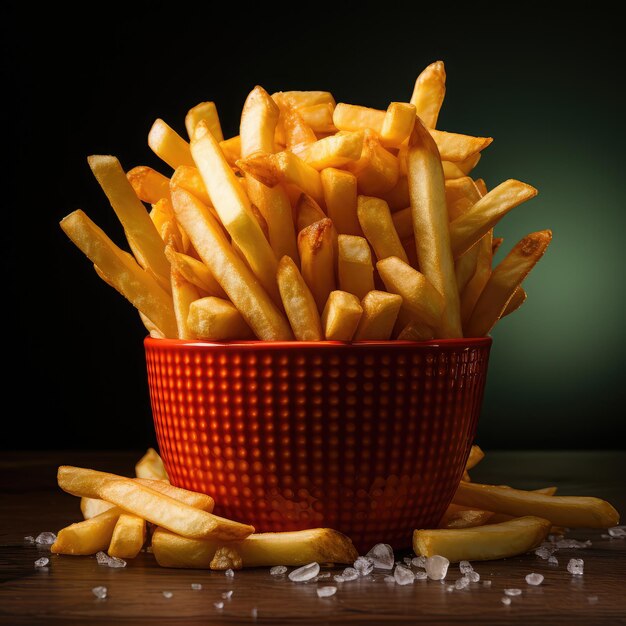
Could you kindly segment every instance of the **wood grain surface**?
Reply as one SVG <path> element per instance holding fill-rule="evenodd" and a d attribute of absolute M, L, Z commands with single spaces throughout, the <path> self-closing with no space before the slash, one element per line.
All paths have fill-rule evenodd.
<path fill-rule="evenodd" d="M 56 465 L 75 464 L 129 475 L 140 453 L 69 452 L 1 452 L 0 459 L 0 624 L 278 624 L 510 624 L 626 624 L 626 541 L 601 539 L 601 531 L 575 531 L 568 536 L 593 540 L 593 547 L 583 550 L 559 550 L 557 567 L 531 554 L 496 562 L 473 563 L 483 579 L 468 590 L 448 592 L 445 587 L 460 577 L 457 567 L 451 567 L 445 584 L 431 581 L 402 586 L 385 583 L 383 572 L 354 582 L 339 583 L 335 597 L 319 599 L 315 588 L 332 582 L 298 584 L 270 576 L 268 568 L 240 571 L 231 580 L 219 572 L 163 569 L 157 566 L 150 553 L 142 553 L 124 569 L 111 569 L 98 565 L 94 557 L 51 556 L 47 550 L 23 543 L 23 537 L 57 529 L 81 518 L 77 499 L 59 491 L 55 482 Z M 530 488 L 556 484 L 561 494 L 594 495 L 609 499 L 623 515 L 626 510 L 626 452 L 493 452 L 472 472 L 474 480 Z M 565 568 L 570 558 L 584 558 L 586 568 L 582 577 L 570 575 Z M 501 602 L 504 588 L 521 588 L 523 593 L 506 606 Z M 546 576 L 540 587 L 527 586 L 524 576 L 533 571 Z M 108 598 L 98 601 L 90 590 L 99 584 L 108 587 Z M 34 561 L 41 556 L 50 556 L 50 567 L 35 570 Z M 231 600 L 222 600 L 221 593 L 233 590 Z M 191 583 L 202 583 L 202 591 L 192 591 Z M 224 601 L 224 609 L 216 609 L 214 603 Z M 482 586 L 482 580 L 492 581 L 491 587 Z M 164 590 L 174 593 L 168 600 L 163 594 Z"/>

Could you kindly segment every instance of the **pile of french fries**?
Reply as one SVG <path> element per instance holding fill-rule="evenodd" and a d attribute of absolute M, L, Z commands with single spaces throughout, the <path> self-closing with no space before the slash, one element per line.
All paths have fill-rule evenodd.
<path fill-rule="evenodd" d="M 171 486 L 161 459 L 154 450 L 149 450 L 136 466 L 137 478 L 133 479 L 88 469 L 64 466 L 58 470 L 58 484 L 64 491 L 80 497 L 84 520 L 60 530 L 52 549 L 53 554 L 88 555 L 107 550 L 110 557 L 134 559 L 148 542 L 147 531 L 151 530 L 152 551 L 159 565 L 166 567 L 221 570 L 280 565 L 299 566 L 314 562 L 323 563 L 352 564 L 358 555 L 350 539 L 339 532 L 326 528 L 277 533 L 255 533 L 252 526 L 218 517 L 212 513 L 214 501 L 210 496 Z M 523 554 L 537 547 L 552 532 L 561 533 L 564 527 L 607 528 L 619 524 L 619 514 L 608 502 L 592 497 L 555 496 L 555 486 L 532 491 L 472 483 L 467 473 L 441 521 L 439 529 L 416 529 L 413 536 L 413 548 L 417 555 L 447 557 L 452 563 L 464 560 L 491 560 Z M 473 447 L 465 469 L 470 470 L 485 456 L 477 445 Z"/>
<path fill-rule="evenodd" d="M 330 93 L 322 91 L 289 91 L 270 94 L 257 85 L 243 104 L 239 135 L 224 141 L 215 103 L 206 101 L 192 108 L 184 119 L 189 143 L 159 118 L 149 132 L 148 145 L 171 171 L 166 175 L 142 165 L 125 173 L 115 156 L 91 156 L 88 163 L 123 226 L 131 252 L 123 251 L 79 209 L 62 220 L 61 228 L 93 263 L 98 276 L 125 296 L 138 310 L 147 329 L 153 337 L 219 341 L 256 338 L 262 340 L 421 340 L 487 336 L 497 321 L 518 308 L 527 298 L 521 283 L 542 256 L 552 237 L 549 229 L 527 235 L 494 268 L 493 255 L 500 242 L 493 238 L 493 228 L 507 212 L 536 195 L 534 187 L 509 179 L 490 190 L 471 174 L 492 139 L 442 131 L 436 128 L 445 93 L 446 74 L 442 61 L 429 66 L 418 76 L 410 102 L 392 102 L 386 111 L 336 102 Z"/>

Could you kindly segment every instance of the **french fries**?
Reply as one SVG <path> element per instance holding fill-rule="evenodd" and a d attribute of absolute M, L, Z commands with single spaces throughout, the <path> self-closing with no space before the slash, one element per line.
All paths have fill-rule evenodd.
<path fill-rule="evenodd" d="M 363 146 L 364 136 L 362 132 L 357 132 L 353 133 L 347 133 L 340 135 L 333 135 L 326 137 L 304 147 L 298 154 L 307 164 L 318 170 L 322 170 L 326 168 L 337 168 L 360 159 Z"/>
<path fill-rule="evenodd" d="M 78 555 L 89 555 L 108 548 L 117 522 L 122 512 L 119 508 L 114 507 L 96 516 L 74 524 L 60 530 L 55 541 L 51 547 L 51 552 L 55 554 Z"/>
<path fill-rule="evenodd" d="M 152 448 L 148 448 L 146 452 L 136 464 L 135 467 L 135 473 L 138 478 L 156 480 L 161 480 L 169 482 L 169 479 L 165 467 L 161 458 L 157 452 Z"/>
<path fill-rule="evenodd" d="M 193 331 L 188 326 L 188 319 L 190 307 L 194 301 L 198 300 L 200 294 L 195 286 L 184 278 L 180 273 L 173 269 L 171 273 L 171 279 L 172 295 L 178 331 L 177 336 L 180 339 L 192 339 L 195 335 Z"/>
<path fill-rule="evenodd" d="M 182 165 L 195 166 L 188 143 L 167 124 L 161 119 L 157 119 L 154 123 L 148 135 L 148 144 L 155 154 L 173 169 L 175 169 Z"/>
<path fill-rule="evenodd" d="M 189 282 L 193 284 L 203 292 L 216 297 L 227 298 L 226 294 L 209 269 L 204 263 L 193 257 L 176 251 L 173 247 L 168 245 L 165 249 L 166 256 L 170 262 L 172 267 Z"/>
<path fill-rule="evenodd" d="M 108 551 L 109 556 L 125 559 L 134 559 L 140 551 L 146 539 L 146 522 L 141 518 L 131 514 L 122 513 L 119 517 L 114 527 Z"/>
<path fill-rule="evenodd" d="M 338 233 L 346 235 L 363 236 L 357 213 L 357 179 L 352 173 L 334 168 L 326 168 L 321 171 L 321 180 L 326 208 L 328 217 L 332 220 Z"/>
<path fill-rule="evenodd" d="M 224 341 L 238 339 L 254 338 L 254 335 L 241 314 L 231 302 L 225 299 L 214 297 L 204 297 L 193 301 L 190 305 L 186 322 L 191 336 L 208 341 Z"/>
<path fill-rule="evenodd" d="M 139 199 L 150 204 L 155 204 L 162 198 L 169 197 L 169 189 L 170 179 L 151 168 L 146 166 L 139 166 L 134 168 L 127 173 L 127 178 L 136 194 Z"/>
<path fill-rule="evenodd" d="M 398 159 L 382 146 L 378 137 L 373 131 L 367 128 L 364 132 L 363 148 L 361 156 L 357 161 L 346 163 L 345 168 L 357 176 L 358 190 L 360 194 L 375 196 L 389 191 L 397 184 L 399 173 Z"/>
<path fill-rule="evenodd" d="M 338 277 L 340 290 L 354 294 L 359 299 L 364 298 L 366 294 L 374 289 L 374 269 L 372 263 L 370 247 L 366 239 L 362 237 L 347 235 L 338 235 Z"/>
<path fill-rule="evenodd" d="M 525 290 L 519 285 L 508 302 L 500 316 L 500 319 L 514 312 L 525 302 L 527 298 L 527 294 Z"/>
<path fill-rule="evenodd" d="M 363 311 L 363 309 L 357 297 L 352 294 L 339 290 L 330 293 L 326 304 L 324 308 L 321 320 L 326 340 L 333 341 L 351 341 L 358 327 Z"/>
<path fill-rule="evenodd" d="M 466 465 L 466 472 L 477 466 L 482 460 L 486 455 L 478 445 L 472 445 L 470 451 Z"/>
<path fill-rule="evenodd" d="M 382 199 L 358 195 L 357 213 L 361 227 L 366 237 L 372 246 L 379 261 L 388 257 L 397 257 L 408 263 L 408 258 L 395 228 L 387 203 Z"/>
<path fill-rule="evenodd" d="M 492 519 L 494 515 L 492 511 L 486 511 L 475 509 L 471 509 L 454 504 L 450 504 L 447 509 L 442 519 L 439 524 L 439 528 L 444 529 L 455 529 L 470 528 L 478 526 L 483 526 L 488 523 L 493 523 Z"/>
<path fill-rule="evenodd" d="M 197 168 L 183 165 L 178 167 L 173 174 L 171 178 L 171 185 L 185 189 L 194 195 L 206 205 L 211 211 L 212 207 L 211 201 L 200 173 Z M 214 215 L 217 216 L 217 213 L 213 210 Z M 168 198 L 169 196 L 169 188 L 168 190 Z"/>
<path fill-rule="evenodd" d="M 193 139 L 194 133 L 197 126 L 201 121 L 205 122 L 209 130 L 218 142 L 223 142 L 223 136 L 220 122 L 216 107 L 214 103 L 209 101 L 200 103 L 189 110 L 185 118 L 185 124 L 189 140 Z"/>
<path fill-rule="evenodd" d="M 331 219 L 325 218 L 303 229 L 298 236 L 298 245 L 301 262 L 301 274 L 312 293 L 319 311 L 323 311 L 330 293 L 335 289 L 335 257 L 333 239 L 333 225 Z"/>
<path fill-rule="evenodd" d="M 446 86 L 446 75 L 443 61 L 438 61 L 428 66 L 417 78 L 411 98 L 410 103 L 414 105 L 416 110 L 416 114 L 427 128 L 435 128 L 443 101 L 445 96 Z"/>
<path fill-rule="evenodd" d="M 361 302 L 363 312 L 354 336 L 354 340 L 382 341 L 390 338 L 400 310 L 403 300 L 401 296 L 381 291 L 373 290 L 365 295 Z"/>
<path fill-rule="evenodd" d="M 482 560 L 490 560 L 514 556 L 531 550 L 536 547 L 544 540 L 551 528 L 551 524 L 548 520 L 532 516 L 525 516 L 505 522 L 461 529 L 415 530 L 413 537 L 413 548 L 416 554 L 428 557 L 435 555 L 443 556 L 452 562 Z"/>
<path fill-rule="evenodd" d="M 95 517 L 114 507 L 114 505 L 99 499 L 94 498 L 82 497 L 80 505 L 81 511 L 85 520 Z"/>

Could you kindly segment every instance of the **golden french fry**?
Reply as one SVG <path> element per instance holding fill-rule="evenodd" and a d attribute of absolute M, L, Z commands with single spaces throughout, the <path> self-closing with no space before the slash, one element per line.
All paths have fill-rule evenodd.
<path fill-rule="evenodd" d="M 175 169 L 182 165 L 195 166 L 188 143 L 167 124 L 161 119 L 157 119 L 154 123 L 148 135 L 148 144 L 155 154 L 173 169 Z"/>
<path fill-rule="evenodd" d="M 360 224 L 365 236 L 373 248 L 378 260 L 394 256 L 408 262 L 407 256 L 394 225 L 387 203 L 379 198 L 358 195 L 357 204 L 357 213 Z"/>
<path fill-rule="evenodd" d="M 476 152 L 468 156 L 465 160 L 455 162 L 455 165 L 467 176 L 476 166 L 481 159 L 482 153 L 480 152 Z"/>
<path fill-rule="evenodd" d="M 492 138 L 476 137 L 454 133 L 446 132 L 433 129 L 428 129 L 435 142 L 439 151 L 441 160 L 453 162 L 462 162 L 467 163 L 466 160 L 478 153 L 490 145 L 493 140 Z M 463 171 L 465 167 L 459 166 Z"/>
<path fill-rule="evenodd" d="M 62 229 L 77 246 L 107 277 L 111 284 L 141 312 L 145 314 L 167 337 L 177 337 L 177 327 L 171 297 L 150 274 L 143 269 L 131 258 L 117 247 L 82 211 L 78 210 L 65 217 L 60 224 Z"/>
<path fill-rule="evenodd" d="M 467 211 L 472 206 L 481 199 L 482 195 L 477 186 L 470 177 L 465 176 L 463 177 L 445 181 L 445 190 L 449 221 L 452 221 Z"/>
<path fill-rule="evenodd" d="M 492 238 L 493 232 L 491 229 L 474 247 L 478 248 L 475 271 L 472 277 L 468 282 L 463 291 L 461 297 L 461 311 L 462 323 L 465 335 L 468 336 L 467 332 L 468 324 L 477 301 L 491 275 L 492 255 Z"/>
<path fill-rule="evenodd" d="M 150 204 L 155 204 L 162 198 L 169 197 L 169 189 L 170 179 L 151 168 L 146 166 L 138 166 L 129 171 L 126 175 L 134 191 L 139 199 Z"/>
<path fill-rule="evenodd" d="M 396 102 L 392 102 L 387 109 L 380 132 L 382 144 L 387 147 L 396 147 L 403 143 L 410 135 L 414 126 L 416 117 L 416 110 L 414 105 L 406 103 Z"/>
<path fill-rule="evenodd" d="M 514 208 L 537 195 L 537 190 L 529 185 L 512 179 L 500 184 L 489 192 L 464 213 L 451 222 L 449 227 L 450 239 L 453 254 L 456 259 L 471 247 L 480 239 L 507 213 Z"/>
<path fill-rule="evenodd" d="M 371 196 L 376 196 L 389 191 L 396 185 L 399 175 L 399 168 L 398 159 L 382 146 L 378 137 L 373 131 L 366 129 L 364 133 L 364 139 L 361 157 L 358 161 L 348 163 L 343 167 L 357 176 L 359 193 Z"/>
<path fill-rule="evenodd" d="M 410 206 L 395 212 L 391 216 L 393 224 L 398 236 L 403 241 L 411 239 L 411 245 L 414 245 L 413 233 L 412 210 Z"/>
<path fill-rule="evenodd" d="M 237 162 L 241 157 L 241 137 L 238 135 L 229 139 L 219 142 L 220 148 L 227 162 L 231 167 L 235 167 Z"/>
<path fill-rule="evenodd" d="M 330 293 L 322 314 L 322 323 L 326 340 L 341 341 L 351 341 L 357 328 L 363 312 L 363 309 L 357 297 L 350 293 L 338 290 L 335 290 Z"/>
<path fill-rule="evenodd" d="M 485 454 L 482 450 L 478 445 L 472 445 L 470 451 L 467 462 L 465 467 L 466 471 L 470 470 L 480 463 L 485 456 Z"/>
<path fill-rule="evenodd" d="M 135 467 L 135 475 L 139 478 L 158 480 L 169 482 L 169 478 L 162 460 L 159 454 L 152 448 L 148 448 L 146 452 L 136 464 Z"/>
<path fill-rule="evenodd" d="M 274 152 L 274 134 L 280 111 L 277 105 L 267 92 L 261 86 L 256 86 L 247 97 L 242 111 L 240 128 L 241 146 L 241 154 L 243 158 L 260 151 L 269 153 Z"/>
<path fill-rule="evenodd" d="M 205 297 L 191 302 L 189 309 L 187 321 L 190 335 L 194 338 L 210 341 L 222 341 L 253 338 L 254 336 L 250 328 L 246 323 L 242 315 L 230 301 L 215 297 Z"/>
<path fill-rule="evenodd" d="M 262 533 L 251 535 L 242 541 L 226 544 L 211 540 L 198 540 L 181 537 L 162 528 L 157 528 L 152 537 L 152 545 L 155 557 L 160 566 L 176 568 L 209 568 L 217 550 L 223 545 L 235 550 L 241 557 L 244 567 L 267 567 L 276 565 L 301 566 L 312 562 L 349 564 L 354 562 L 358 554 L 349 538 L 334 530 L 325 528 L 276 533 Z"/>
<path fill-rule="evenodd" d="M 553 486 L 549 486 L 551 487 L 546 487 L 534 490 L 537 494 L 538 493 L 546 495 L 551 496 L 555 495 L 557 491 L 557 487 Z"/>
<path fill-rule="evenodd" d="M 164 339 L 165 337 L 164 333 L 155 325 L 142 313 L 138 312 L 141 320 L 147 330 L 152 338 L 160 339 Z M 95 265 L 94 267 L 99 275 L 106 281 L 109 279 L 104 278 L 104 275 L 100 275 L 99 271 Z"/>
<path fill-rule="evenodd" d="M 364 298 L 366 294 L 374 289 L 374 272 L 369 244 L 365 238 L 351 235 L 338 235 L 338 277 L 340 290 L 354 294 L 360 300 Z"/>
<path fill-rule="evenodd" d="M 443 296 L 444 310 L 438 329 L 438 336 L 442 338 L 463 337 L 460 316 L 460 304 L 454 269 L 454 263 L 451 249 L 443 172 L 437 148 L 429 132 L 418 119 L 414 127 L 409 143 L 408 163 L 409 173 L 409 187 L 417 254 L 420 270 L 437 291 Z"/>
<path fill-rule="evenodd" d="M 298 156 L 311 166 L 318 170 L 326 168 L 335 168 L 342 167 L 350 163 L 354 163 L 360 159 L 363 147 L 364 135 L 362 132 L 356 132 L 337 135 L 332 135 L 305 146 L 298 152 Z"/>
<path fill-rule="evenodd" d="M 401 311 L 407 315 L 407 322 L 414 321 L 425 325 L 431 328 L 436 328 L 440 326 L 440 322 L 444 309 L 444 301 L 441 295 L 430 282 L 425 275 L 419 272 L 397 257 L 389 257 L 377 262 L 376 267 L 388 291 L 402 296 L 403 300 Z"/>
<path fill-rule="evenodd" d="M 248 197 L 224 158 L 219 146 L 203 121 L 196 128 L 191 150 L 214 207 L 222 223 L 231 236 L 232 240 L 240 248 L 259 282 L 276 302 L 280 301 L 275 279 L 277 261 L 272 249 L 254 216 Z M 194 241 L 188 230 L 183 223 L 183 227 Z"/>
<path fill-rule="evenodd" d="M 385 118 L 385 112 L 380 110 L 358 105 L 352 105 L 344 103 L 338 103 L 334 109 L 333 120 L 335 127 L 341 131 L 355 132 L 361 130 L 369 129 L 378 135 L 381 134 Z"/>
<path fill-rule="evenodd" d="M 171 179 L 171 185 L 180 187 L 188 191 L 194 195 L 205 204 L 211 208 L 211 201 L 199 171 L 196 167 L 184 166 L 179 166 L 175 171 Z M 169 196 L 169 188 L 168 190 L 168 198 Z"/>
<path fill-rule="evenodd" d="M 504 240 L 504 238 L 500 237 L 492 237 L 491 242 L 491 250 L 492 258 L 496 253 L 501 246 Z"/>
<path fill-rule="evenodd" d="M 178 252 L 171 246 L 166 246 L 165 253 L 172 266 L 188 281 L 203 291 L 210 295 L 222 298 L 226 298 L 226 294 L 209 269 L 202 261 L 185 254 Z"/>
<path fill-rule="evenodd" d="M 133 559 L 138 555 L 145 542 L 146 536 L 146 524 L 144 520 L 134 515 L 123 513 L 119 517 L 113 531 L 108 551 L 109 556 L 125 559 Z"/>
<path fill-rule="evenodd" d="M 353 173 L 333 168 L 322 169 L 321 177 L 324 199 L 328 217 L 332 220 L 338 234 L 361 236 L 362 231 L 357 214 L 357 180 Z"/>
<path fill-rule="evenodd" d="M 381 291 L 373 290 L 366 294 L 361 303 L 363 313 L 361 317 L 356 331 L 354 335 L 354 340 L 364 341 L 387 340 L 390 338 L 400 310 L 403 300 L 401 296 Z"/>
<path fill-rule="evenodd" d="M 170 202 L 163 197 L 154 204 L 149 214 L 151 219 L 164 242 L 166 241 L 164 238 L 165 231 L 174 217 Z M 168 198 L 169 196 L 169 188 L 168 190 Z"/>
<path fill-rule="evenodd" d="M 405 173 L 404 175 L 400 176 L 397 183 L 390 191 L 380 194 L 380 197 L 387 202 L 392 212 L 395 212 L 404 209 L 410 205 L 410 200 L 408 188 L 408 180 Z"/>
<path fill-rule="evenodd" d="M 151 489 L 192 507 L 211 513 L 214 508 L 214 501 L 212 497 L 205 494 L 192 491 L 176 487 L 160 479 L 138 478 L 131 479 L 132 481 Z M 111 475 L 112 478 L 119 479 L 116 475 Z"/>
<path fill-rule="evenodd" d="M 80 506 L 84 519 L 90 519 L 114 507 L 112 504 L 96 498 L 92 498 L 82 497 Z"/>
<path fill-rule="evenodd" d="M 502 262 L 494 269 L 481 294 L 472 313 L 468 326 L 469 336 L 483 336 L 488 334 L 500 317 L 518 287 L 530 271 L 543 255 L 552 238 L 552 232 L 547 230 L 529 234 L 516 245 Z"/>
<path fill-rule="evenodd" d="M 470 528 L 478 526 L 482 526 L 488 523 L 492 523 L 493 513 L 489 511 L 484 511 L 475 509 L 471 509 L 450 503 L 442 519 L 439 523 L 439 528 L 444 529 L 457 529 Z"/>
<path fill-rule="evenodd" d="M 458 164 L 447 161 L 442 161 L 442 167 L 444 175 L 445 180 L 457 179 L 466 176 L 466 173 L 458 167 Z"/>
<path fill-rule="evenodd" d="M 481 195 L 482 196 L 487 195 L 488 191 L 485 181 L 482 179 L 475 179 L 474 182 Z"/>
<path fill-rule="evenodd" d="M 169 275 L 169 263 L 165 257 L 163 242 L 142 202 L 140 201 L 116 157 L 101 155 L 93 155 L 88 158 L 89 165 L 93 173 L 106 195 L 123 227 L 139 263 L 144 269 L 148 269 L 158 276 L 168 279 Z"/>
<path fill-rule="evenodd" d="M 329 104 L 334 107 L 335 101 L 331 93 L 326 91 L 288 91 L 286 92 L 276 92 L 272 94 L 272 97 L 281 108 L 286 107 L 291 107 L 300 110 L 309 107 L 322 104 Z"/>
<path fill-rule="evenodd" d="M 314 132 L 319 134 L 328 133 L 332 133 L 337 130 L 333 123 L 333 114 L 335 106 L 328 102 L 298 108 L 298 112 L 301 116 L 303 120 Z"/>
<path fill-rule="evenodd" d="M 108 548 L 118 519 L 122 512 L 119 508 L 114 507 L 92 518 L 73 524 L 60 530 L 54 543 L 51 547 L 51 552 L 55 554 L 78 555 L 91 555 Z"/>
<path fill-rule="evenodd" d="M 176 270 L 172 268 L 171 277 L 172 295 L 175 315 L 177 320 L 178 334 L 178 339 L 191 339 L 195 338 L 188 326 L 187 321 L 189 314 L 190 305 L 200 297 L 198 290 L 192 283 L 188 281 Z"/>
<path fill-rule="evenodd" d="M 314 143 L 318 140 L 312 128 L 306 123 L 299 112 L 292 107 L 281 113 L 285 139 L 285 145 L 287 149 L 299 154 L 304 147 Z"/>
<path fill-rule="evenodd" d="M 298 232 L 314 223 L 324 219 L 327 217 L 326 215 L 317 202 L 310 196 L 304 193 L 301 193 L 295 206 L 295 211 L 297 227 Z"/>
<path fill-rule="evenodd" d="M 503 311 L 500 317 L 500 319 L 514 312 L 525 302 L 527 298 L 527 294 L 520 284 L 514 292 Z"/>
<path fill-rule="evenodd" d="M 435 128 L 439 114 L 445 96 L 446 86 L 446 75 L 443 61 L 436 61 L 425 68 L 417 78 L 410 101 L 415 106 L 417 116 L 421 119 L 423 124 L 428 128 Z"/>
<path fill-rule="evenodd" d="M 210 131 L 217 141 L 220 142 L 224 139 L 216 106 L 214 102 L 207 101 L 200 103 L 188 111 L 185 120 L 185 124 L 188 136 L 190 140 L 193 138 L 196 126 L 202 121 L 205 121 Z"/>
<path fill-rule="evenodd" d="M 569 527 L 605 528 L 617 525 L 619 521 L 619 515 L 609 502 L 593 497 L 556 496 L 510 488 L 472 483 L 461 482 L 453 499 L 453 503 L 516 516 L 528 514 L 542 517 L 554 524 Z"/>
<path fill-rule="evenodd" d="M 443 556 L 453 562 L 464 560 L 491 560 L 510 557 L 525 553 L 538 546 L 545 538 L 550 530 L 551 525 L 548 520 L 532 516 L 525 516 L 501 523 L 461 529 L 415 530 L 413 537 L 413 547 L 416 554 L 428 557 L 435 555 Z"/>
<path fill-rule="evenodd" d="M 330 294 L 335 288 L 335 257 L 333 241 L 333 225 L 331 219 L 325 218 L 303 229 L 298 236 L 298 245 L 301 262 L 301 273 L 315 300 L 319 312 L 323 311 Z"/>
<path fill-rule="evenodd" d="M 279 263 L 277 274 L 277 281 L 283 304 L 295 338 L 299 341 L 321 341 L 324 337 L 319 312 L 314 298 L 292 257 L 284 256 Z"/>
<path fill-rule="evenodd" d="M 422 323 L 414 321 L 409 321 L 402 329 L 398 335 L 398 340 L 409 341 L 428 341 L 434 339 L 434 331 L 428 326 Z"/>
<path fill-rule="evenodd" d="M 480 248 L 478 244 L 476 244 L 455 260 L 455 274 L 458 291 L 460 296 L 462 295 L 465 288 L 474 275 L 477 267 L 478 258 L 480 255 Z"/>

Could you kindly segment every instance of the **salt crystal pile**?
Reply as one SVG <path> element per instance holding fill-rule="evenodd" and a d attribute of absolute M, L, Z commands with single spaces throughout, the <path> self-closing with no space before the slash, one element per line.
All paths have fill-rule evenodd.
<path fill-rule="evenodd" d="M 224 608 L 224 602 L 220 601 L 214 603 L 214 607 L 219 610 L 220 610 Z"/>
<path fill-rule="evenodd" d="M 313 562 L 306 565 L 296 569 L 292 571 L 289 575 L 289 579 L 294 582 L 305 582 L 314 578 L 319 574 L 320 568 L 319 564 L 317 562 Z"/>
<path fill-rule="evenodd" d="M 505 596 L 501 598 L 501 600 L 502 604 L 507 605 L 507 606 L 511 604 L 511 600 L 510 597 Z"/>
<path fill-rule="evenodd" d="M 431 580 L 443 580 L 446 576 L 449 565 L 449 560 L 446 558 L 439 555 L 434 555 L 426 560 L 425 568 L 428 576 Z"/>
<path fill-rule="evenodd" d="M 544 576 L 540 574 L 535 573 L 531 573 L 531 574 L 526 575 L 525 579 L 527 583 L 527 584 L 535 586 L 541 585 L 544 579 Z"/>
<path fill-rule="evenodd" d="M 343 579 L 343 582 L 357 580 L 355 579 L 359 578 L 359 573 L 355 568 L 351 567 L 346 567 L 348 568 L 345 568 L 341 575 Z"/>
<path fill-rule="evenodd" d="M 558 560 L 555 556 L 551 556 L 548 558 L 548 562 L 549 564 L 558 566 Z"/>
<path fill-rule="evenodd" d="M 317 588 L 317 593 L 318 597 L 323 598 L 329 597 L 334 595 L 337 591 L 337 587 L 335 586 L 323 586 Z"/>
<path fill-rule="evenodd" d="M 270 573 L 272 576 L 276 576 L 283 575 L 287 572 L 288 568 L 285 566 L 281 565 L 279 566 L 275 566 L 270 569 Z"/>
<path fill-rule="evenodd" d="M 57 537 L 55 533 L 49 532 L 41 532 L 35 539 L 35 543 L 39 545 L 52 545 L 56 541 Z"/>
<path fill-rule="evenodd" d="M 413 567 L 424 569 L 426 565 L 426 557 L 422 556 L 418 556 L 418 557 L 413 558 L 411 563 Z"/>
<path fill-rule="evenodd" d="M 480 575 L 475 571 L 473 570 L 469 572 L 466 575 L 470 582 L 476 583 L 480 581 Z"/>
<path fill-rule="evenodd" d="M 105 599 L 107 596 L 107 588 L 104 586 L 97 586 L 91 589 L 94 596 L 99 599 Z"/>
<path fill-rule="evenodd" d="M 514 597 L 522 594 L 522 590 L 518 588 L 507 588 L 509 589 L 504 589 L 504 591 L 505 595 Z"/>
<path fill-rule="evenodd" d="M 32 536 L 25 536 L 23 539 L 24 543 L 27 544 L 34 544 L 35 542 L 35 538 Z"/>
<path fill-rule="evenodd" d="M 589 540 L 582 542 L 572 539 L 564 539 L 556 542 L 557 548 L 562 549 L 571 549 L 569 548 L 582 549 L 587 548 L 592 546 L 592 542 Z"/>
<path fill-rule="evenodd" d="M 623 525 L 614 527 L 608 529 L 608 533 L 610 537 L 615 538 L 626 538 L 626 525 Z"/>
<path fill-rule="evenodd" d="M 553 549 L 549 549 L 545 547 L 541 547 L 536 550 L 535 550 L 534 554 L 540 558 L 545 560 L 549 559 L 549 558 L 554 550 Z"/>
<path fill-rule="evenodd" d="M 99 565 L 105 565 L 111 568 L 121 568 L 126 567 L 127 564 L 125 560 L 116 557 L 112 557 L 102 551 L 101 551 L 96 554 L 97 561 Z"/>
<path fill-rule="evenodd" d="M 192 583 L 191 585 L 191 589 L 197 591 L 201 590 L 202 588 L 202 584 L 196 583 Z"/>
<path fill-rule="evenodd" d="M 49 559 L 47 557 L 43 557 L 38 559 L 34 562 L 35 569 L 36 568 L 42 568 L 46 567 L 49 563 Z"/>
<path fill-rule="evenodd" d="M 465 575 L 466 574 L 472 571 L 473 571 L 473 567 L 469 561 L 463 560 L 459 562 L 459 569 L 461 573 Z"/>
<path fill-rule="evenodd" d="M 367 553 L 366 558 L 371 560 L 375 568 L 389 570 L 393 569 L 394 563 L 394 554 L 391 545 L 380 543 L 377 544 Z"/>
<path fill-rule="evenodd" d="M 583 575 L 584 565 L 584 561 L 581 559 L 570 559 L 567 566 L 567 570 L 570 574 L 575 575 Z"/>
<path fill-rule="evenodd" d="M 225 576 L 229 578 L 233 578 L 235 574 L 233 570 L 229 568 L 225 572 Z"/>
<path fill-rule="evenodd" d="M 233 594 L 233 590 L 229 590 L 229 591 L 222 593 L 221 596 L 223 599 L 230 600 Z"/>
<path fill-rule="evenodd" d="M 408 568 L 402 565 L 397 565 L 394 571 L 394 578 L 396 583 L 400 585 L 405 585 L 413 583 L 415 579 L 414 573 Z"/>
<path fill-rule="evenodd" d="M 166 599 L 171 599 L 173 596 L 173 592 L 169 591 L 163 591 L 162 594 Z"/>
<path fill-rule="evenodd" d="M 369 575 L 373 571 L 374 567 L 374 561 L 368 557 L 358 557 L 354 563 L 354 568 L 357 572 L 359 576 L 364 577 Z"/>
<path fill-rule="evenodd" d="M 462 576 L 456 580 L 455 585 L 454 584 L 455 589 L 460 590 L 467 588 L 469 586 L 470 582 L 469 578 L 465 576 Z"/>
<path fill-rule="evenodd" d="M 425 571 L 419 571 L 414 573 L 415 580 L 426 580 L 428 577 Z"/>

